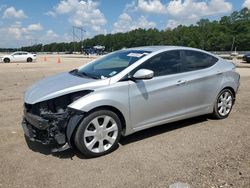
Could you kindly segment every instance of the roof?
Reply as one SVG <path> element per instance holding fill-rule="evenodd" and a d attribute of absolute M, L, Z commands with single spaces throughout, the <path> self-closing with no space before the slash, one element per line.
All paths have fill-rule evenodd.
<path fill-rule="evenodd" d="M 136 47 L 124 49 L 125 50 L 137 50 L 153 52 L 168 50 L 191 50 L 198 51 L 204 53 L 206 53 L 213 56 L 217 58 L 218 58 L 220 57 L 216 55 L 209 52 L 205 51 L 201 49 L 189 47 L 179 46 L 167 46 L 161 45 L 163 46 L 158 45 L 160 46 L 146 46 Z"/>
<path fill-rule="evenodd" d="M 14 52 L 12 53 L 28 53 L 30 52 L 22 51 L 16 51 Z"/>
<path fill-rule="evenodd" d="M 139 50 L 144 51 L 155 52 L 159 51 L 159 52 L 167 50 L 192 50 L 197 51 L 208 54 L 217 58 L 218 58 L 220 57 L 216 55 L 211 53 L 212 52 L 207 52 L 207 51 L 196 48 L 187 47 L 183 46 L 167 46 L 161 45 L 163 46 L 142 46 L 130 48 L 126 48 L 122 50 Z"/>
<path fill-rule="evenodd" d="M 139 47 L 127 48 L 127 50 L 142 50 L 149 51 L 153 52 L 166 49 L 194 49 L 196 48 L 192 48 L 180 46 L 167 46 L 161 45 L 163 46 L 143 46 Z M 198 50 L 197 48 L 196 50 Z"/>

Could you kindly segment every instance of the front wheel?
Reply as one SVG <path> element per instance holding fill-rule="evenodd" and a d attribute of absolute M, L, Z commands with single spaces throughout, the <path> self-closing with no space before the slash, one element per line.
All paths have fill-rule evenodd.
<path fill-rule="evenodd" d="M 232 91 L 228 89 L 225 89 L 221 91 L 217 97 L 217 99 L 214 105 L 214 107 L 213 116 L 217 119 L 222 119 L 227 118 L 231 111 L 232 110 L 234 97 Z"/>
<path fill-rule="evenodd" d="M 85 117 L 79 126 L 76 132 L 75 137 L 75 143 L 77 147 L 85 156 L 90 157 L 96 157 L 104 155 L 113 151 L 118 144 L 121 134 L 121 122 L 118 116 L 114 112 L 107 110 L 98 110 L 91 113 Z"/>
<path fill-rule="evenodd" d="M 10 59 L 8 58 L 4 58 L 3 62 L 4 60 L 4 63 L 10 63 Z"/>

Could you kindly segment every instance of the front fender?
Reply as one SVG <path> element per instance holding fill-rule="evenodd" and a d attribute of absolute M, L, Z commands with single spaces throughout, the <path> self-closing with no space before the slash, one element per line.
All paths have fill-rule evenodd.
<path fill-rule="evenodd" d="M 97 90 L 79 99 L 68 106 L 70 108 L 80 111 L 84 112 L 88 112 L 96 108 L 100 107 L 107 106 L 115 108 L 121 112 L 125 120 L 126 125 L 126 129 L 131 124 L 130 120 L 129 109 L 129 102 L 128 87 L 127 83 L 118 83 L 114 85 L 116 86 L 111 86 L 108 88 Z"/>
<path fill-rule="evenodd" d="M 93 92 L 93 94 L 90 94 L 80 99 L 69 105 L 70 108 L 85 112 L 88 112 L 98 107 L 105 106 L 111 106 L 119 110 L 125 116 L 127 116 L 129 112 L 128 109 L 128 103 L 129 105 L 128 97 L 125 98 L 114 93 L 111 96 L 110 94 L 98 93 Z"/>
<path fill-rule="evenodd" d="M 7 59 L 13 60 L 13 57 L 11 56 L 3 56 L 2 59 L 9 58 Z"/>

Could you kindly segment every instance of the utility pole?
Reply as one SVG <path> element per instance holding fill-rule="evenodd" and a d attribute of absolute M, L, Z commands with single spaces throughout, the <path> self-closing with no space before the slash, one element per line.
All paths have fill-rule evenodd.
<path fill-rule="evenodd" d="M 73 35 L 72 33 L 73 39 L 74 51 L 75 53 L 75 37 L 74 26 L 72 27 L 73 29 Z"/>
<path fill-rule="evenodd" d="M 233 40 L 231 47 L 231 54 L 232 52 L 234 47 L 235 41 L 235 37 L 234 35 Z"/>
<path fill-rule="evenodd" d="M 72 26 L 73 30 L 73 37 L 74 49 L 74 53 L 76 51 L 75 46 L 76 39 L 80 40 L 81 42 L 81 51 L 83 48 L 83 33 L 85 32 L 86 34 L 86 32 L 83 28 L 83 27 Z M 79 38 L 75 31 L 76 30 L 80 31 L 80 36 Z"/>

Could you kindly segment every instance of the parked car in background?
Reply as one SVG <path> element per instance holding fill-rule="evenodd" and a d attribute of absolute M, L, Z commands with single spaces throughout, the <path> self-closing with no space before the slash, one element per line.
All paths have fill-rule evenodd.
<path fill-rule="evenodd" d="M 32 54 L 27 52 L 20 51 L 16 51 L 18 52 L 15 52 L 9 55 L 6 55 L 1 58 L 3 60 L 1 61 L 5 63 L 16 62 L 24 61 L 29 62 L 33 62 L 37 58 L 36 54 Z"/>
<path fill-rule="evenodd" d="M 250 53 L 248 53 L 243 56 L 243 60 L 247 62 L 248 63 L 250 63 Z"/>
<path fill-rule="evenodd" d="M 169 46 L 151 46 L 126 49 L 114 52 L 74 70 L 56 75 L 42 80 L 32 86 L 25 92 L 24 101 L 24 119 L 22 124 L 25 135 L 32 141 L 38 141 L 44 144 L 57 143 L 60 148 L 53 151 L 60 151 L 75 145 L 87 157 L 97 157 L 108 153 L 116 148 L 121 135 L 126 136 L 141 130 L 171 122 L 206 114 L 211 114 L 218 119 L 226 118 L 231 112 L 239 85 L 240 77 L 235 68 L 234 64 L 205 51 L 193 48 Z"/>

